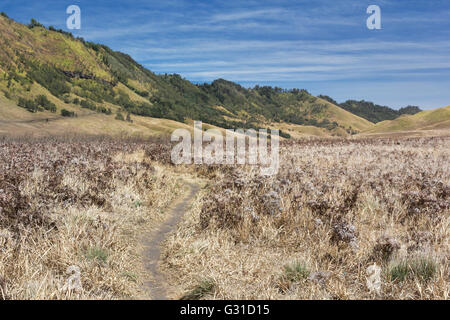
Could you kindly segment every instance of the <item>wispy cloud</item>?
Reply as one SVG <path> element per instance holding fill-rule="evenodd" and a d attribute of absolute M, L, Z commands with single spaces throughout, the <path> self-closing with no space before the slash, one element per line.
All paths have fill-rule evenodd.
<path fill-rule="evenodd" d="M 234 12 L 226 13 L 222 13 L 213 15 L 209 20 L 209 22 L 216 23 L 226 21 L 230 21 L 235 22 L 241 20 L 245 20 L 253 18 L 274 18 L 279 19 L 283 16 L 286 16 L 289 11 L 283 9 L 277 8 L 268 8 L 270 9 L 252 10 L 248 9 Z"/>

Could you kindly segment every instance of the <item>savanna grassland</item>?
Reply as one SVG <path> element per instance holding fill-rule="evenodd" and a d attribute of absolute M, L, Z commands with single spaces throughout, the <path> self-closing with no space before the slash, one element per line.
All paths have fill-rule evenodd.
<path fill-rule="evenodd" d="M 144 141 L 103 138 L 83 138 L 1 139 L 0 144 L 0 299 L 140 299 L 149 297 L 144 285 L 148 277 L 143 261 L 142 238 L 166 218 L 168 206 L 186 193 L 187 179 L 202 186 L 181 222 L 164 243 L 160 268 L 166 276 L 168 298 L 182 299 L 447 299 L 449 294 L 449 212 L 450 208 L 449 137 L 437 137 L 390 139 L 311 139 L 282 141 L 279 173 L 273 177 L 261 176 L 259 168 L 254 166 L 175 166 L 170 164 L 171 144 L 161 140 Z M 70 278 L 78 275 L 79 283 L 70 282 Z"/>
<path fill-rule="evenodd" d="M 199 172 L 210 179 L 210 185 L 200 194 L 177 231 L 168 239 L 164 256 L 164 268 L 169 276 L 173 298 L 254 299 L 449 299 L 449 248 L 450 196 L 449 137 L 438 138 L 337 140 L 332 138 L 284 142 L 281 149 L 280 172 L 274 177 L 262 177 L 255 167 L 219 167 L 199 168 Z"/>
<path fill-rule="evenodd" d="M 77 138 L 47 138 L 43 139 L 0 140 L 0 299 L 119 299 L 145 297 L 142 287 L 144 270 L 142 263 L 140 244 L 142 235 L 163 218 L 164 208 L 183 191 L 178 177 L 154 161 L 165 162 L 164 157 L 168 155 L 168 146 L 157 142 L 117 141 L 104 138 L 81 139 Z M 80 287 L 76 282 L 78 276 Z"/>

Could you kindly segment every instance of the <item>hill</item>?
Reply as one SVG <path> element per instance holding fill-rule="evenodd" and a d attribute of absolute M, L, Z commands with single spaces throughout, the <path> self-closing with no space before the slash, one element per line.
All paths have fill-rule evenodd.
<path fill-rule="evenodd" d="M 182 126 L 193 119 L 224 128 L 286 128 L 295 136 L 297 132 L 308 132 L 297 127 L 313 128 L 325 135 L 347 135 L 357 133 L 372 127 L 370 122 L 346 111 L 335 105 L 299 89 L 286 90 L 264 86 L 247 89 L 235 83 L 221 79 L 208 84 L 196 85 L 175 74 L 158 75 L 143 67 L 126 54 L 112 50 L 106 46 L 85 41 L 61 30 L 56 30 L 52 27 L 46 28 L 34 20 L 28 25 L 19 24 L 2 13 L 0 17 L 0 90 L 6 98 L 1 101 L 1 108 L 10 108 L 1 114 L 15 114 L 14 121 L 33 120 L 37 127 L 40 119 L 56 118 L 46 123 L 57 124 L 56 120 L 66 123 L 77 122 L 85 126 L 90 122 L 91 132 L 102 128 L 94 122 L 115 122 L 110 127 L 138 131 L 135 127 L 138 122 L 147 118 L 172 120 Z M 29 113 L 11 111 L 11 105 L 20 107 Z M 131 118 L 137 121 L 118 124 L 116 122 Z M 8 119 L 0 117 L 4 129 Z M 282 136 L 289 137 L 290 133 L 282 132 Z M 170 131 L 172 124 L 163 130 Z"/>
<path fill-rule="evenodd" d="M 419 107 L 415 106 L 409 106 L 402 108 L 398 110 L 393 109 L 387 106 L 383 106 L 379 105 L 363 100 L 359 101 L 353 100 L 348 100 L 340 104 L 328 96 L 320 95 L 319 97 L 332 103 L 350 112 L 371 122 L 376 123 L 386 120 L 393 120 L 403 115 L 408 114 L 412 115 L 418 113 L 422 111 Z"/>
<path fill-rule="evenodd" d="M 450 129 L 450 106 L 432 110 L 423 111 L 414 115 L 404 115 L 394 120 L 377 123 L 373 128 L 367 130 L 362 134 L 375 134 L 398 133 L 408 133 L 425 134 L 432 131 L 441 131 Z"/>

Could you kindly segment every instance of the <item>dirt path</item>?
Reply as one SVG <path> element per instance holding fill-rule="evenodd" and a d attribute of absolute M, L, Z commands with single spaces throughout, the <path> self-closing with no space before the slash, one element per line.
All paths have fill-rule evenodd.
<path fill-rule="evenodd" d="M 168 234 L 174 230 L 189 207 L 194 197 L 200 189 L 200 186 L 196 184 L 188 184 L 189 190 L 184 198 L 177 203 L 177 205 L 169 210 L 168 217 L 166 221 L 162 223 L 158 229 L 152 233 L 150 238 L 145 243 L 146 250 L 145 251 L 145 262 L 147 270 L 150 272 L 152 279 L 146 282 L 145 284 L 153 300 L 167 300 L 166 287 L 166 281 L 164 276 L 160 271 L 160 260 L 161 256 L 162 242 L 167 238 Z"/>

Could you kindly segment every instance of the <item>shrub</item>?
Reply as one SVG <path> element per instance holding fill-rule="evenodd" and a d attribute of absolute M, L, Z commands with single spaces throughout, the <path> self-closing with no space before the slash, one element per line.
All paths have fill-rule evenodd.
<path fill-rule="evenodd" d="M 126 119 L 126 121 L 132 123 L 133 121 L 131 118 L 131 114 L 129 113 L 128 112 Z"/>
<path fill-rule="evenodd" d="M 305 264 L 301 262 L 297 261 L 293 263 L 285 266 L 284 269 L 284 273 L 283 277 L 287 280 L 291 282 L 297 282 L 307 278 L 309 276 L 310 272 Z"/>
<path fill-rule="evenodd" d="M 34 100 L 28 100 L 23 98 L 19 98 L 18 105 L 18 106 L 22 107 L 26 109 L 30 112 L 34 113 L 39 111 L 43 111 L 43 109 L 39 107 L 38 103 Z"/>
<path fill-rule="evenodd" d="M 31 29 L 35 27 L 44 27 L 43 25 L 33 18 L 32 17 L 30 24 L 27 26 Z"/>
<path fill-rule="evenodd" d="M 292 138 L 290 137 L 292 136 L 288 133 L 284 132 L 281 130 L 279 130 L 279 133 L 280 137 L 288 139 Z"/>
<path fill-rule="evenodd" d="M 19 106 L 27 109 L 28 111 L 33 112 L 42 111 L 47 110 L 52 112 L 56 112 L 56 105 L 49 101 L 45 95 L 40 95 L 34 100 L 30 100 L 23 98 L 19 98 L 18 105 Z"/>
<path fill-rule="evenodd" d="M 99 106 L 98 108 L 97 106 L 97 111 L 101 113 L 107 113 L 107 108 L 103 107 L 104 106 Z"/>
<path fill-rule="evenodd" d="M 56 112 L 56 105 L 49 101 L 45 95 L 40 95 L 36 98 L 35 102 L 36 100 L 37 105 L 41 106 L 46 110 L 53 112 L 53 113 Z"/>
<path fill-rule="evenodd" d="M 89 99 L 96 102 L 101 103 L 105 101 L 113 102 L 115 93 L 114 92 L 112 86 L 101 82 L 94 79 L 78 79 L 73 81 L 74 85 L 79 86 L 82 90 L 79 95 Z"/>
<path fill-rule="evenodd" d="M 67 80 L 66 76 L 55 68 L 51 66 L 47 65 L 42 65 L 28 61 L 27 63 L 31 69 L 28 74 L 29 74 L 30 78 L 34 80 L 47 89 L 55 96 L 61 96 L 67 93 L 70 93 L 70 87 L 66 84 Z"/>
<path fill-rule="evenodd" d="M 124 121 L 125 121 L 124 117 L 123 116 L 119 111 L 116 115 L 115 119 L 117 120 Z"/>
<path fill-rule="evenodd" d="M 71 111 L 65 110 L 67 109 L 62 109 L 61 111 L 61 115 L 64 117 L 76 117 L 76 113 Z"/>
<path fill-rule="evenodd" d="M 87 100 L 82 100 L 80 103 L 80 105 L 84 108 L 86 108 L 93 111 L 97 111 L 97 106 L 93 103 Z"/>
<path fill-rule="evenodd" d="M 213 279 L 204 279 L 196 286 L 189 292 L 182 297 L 181 300 L 198 300 L 200 299 L 209 293 L 211 293 L 214 289 L 216 285 Z"/>

